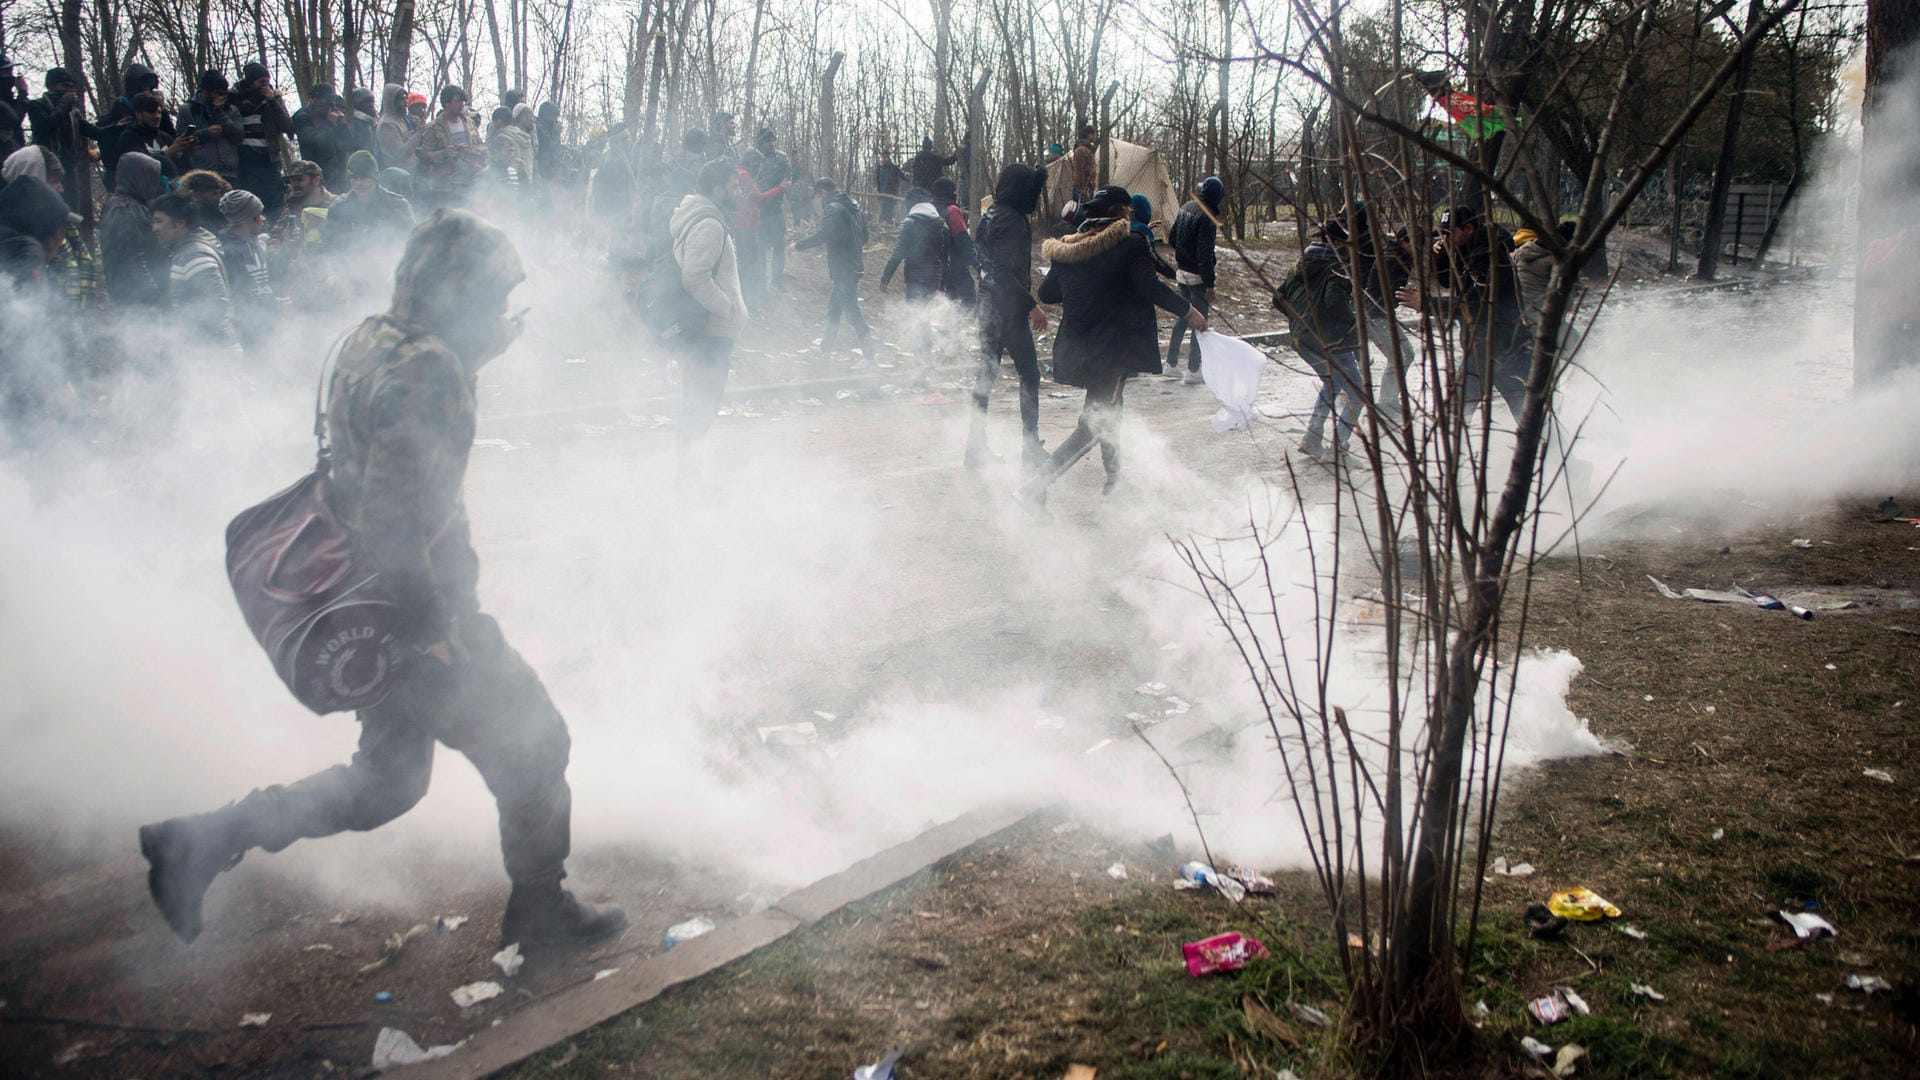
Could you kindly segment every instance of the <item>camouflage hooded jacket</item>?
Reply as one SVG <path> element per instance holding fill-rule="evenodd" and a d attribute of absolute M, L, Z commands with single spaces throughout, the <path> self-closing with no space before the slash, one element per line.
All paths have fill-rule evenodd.
<path fill-rule="evenodd" d="M 326 422 L 332 457 L 328 480 L 329 504 L 351 532 L 362 556 L 381 574 L 402 612 L 401 636 L 420 646 L 447 639 L 454 617 L 477 611 L 477 565 L 463 503 L 462 485 L 475 430 L 477 369 L 510 344 L 516 327 L 496 313 L 475 313 L 471 296 L 504 295 L 524 276 L 517 253 L 502 232 L 465 211 L 440 211 L 415 233 L 399 263 L 391 309 L 364 321 L 344 342 L 330 382 Z"/>

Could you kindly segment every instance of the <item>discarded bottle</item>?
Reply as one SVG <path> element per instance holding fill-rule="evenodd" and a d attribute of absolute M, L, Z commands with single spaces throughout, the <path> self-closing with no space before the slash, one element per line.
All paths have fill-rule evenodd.
<path fill-rule="evenodd" d="M 671 949 L 681 942 L 705 935 L 715 929 L 713 921 L 705 917 L 698 917 L 670 927 L 663 936 L 662 945 L 664 949 Z"/>
<path fill-rule="evenodd" d="M 1221 874 L 1209 865 L 1194 860 L 1182 865 L 1179 871 L 1183 879 L 1214 888 L 1236 903 L 1245 899 L 1247 889 L 1238 882 Z"/>

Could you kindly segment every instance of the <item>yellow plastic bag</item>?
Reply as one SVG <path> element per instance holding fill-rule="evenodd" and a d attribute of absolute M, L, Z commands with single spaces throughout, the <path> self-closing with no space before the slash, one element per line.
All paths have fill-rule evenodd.
<path fill-rule="evenodd" d="M 1622 913 L 1615 905 L 1583 886 L 1552 894 L 1547 905 L 1552 914 L 1574 921 L 1587 922 L 1619 917 Z"/>

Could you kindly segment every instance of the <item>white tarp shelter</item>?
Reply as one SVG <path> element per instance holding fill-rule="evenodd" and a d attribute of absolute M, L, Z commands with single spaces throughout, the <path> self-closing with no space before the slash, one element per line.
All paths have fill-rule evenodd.
<path fill-rule="evenodd" d="M 1166 222 L 1169 227 L 1187 197 L 1175 191 L 1170 175 L 1157 150 L 1151 147 L 1111 138 L 1109 145 L 1108 183 L 1122 185 L 1131 193 L 1145 194 L 1152 204 L 1154 219 Z M 1044 221 L 1057 219 L 1063 206 L 1073 198 L 1071 158 L 1064 157 L 1047 166 L 1048 178 L 1040 209 Z"/>

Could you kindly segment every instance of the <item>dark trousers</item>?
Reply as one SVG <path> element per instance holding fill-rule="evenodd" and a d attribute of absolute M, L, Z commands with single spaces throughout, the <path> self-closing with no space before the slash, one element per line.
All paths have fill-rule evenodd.
<path fill-rule="evenodd" d="M 270 160 L 258 160 L 243 156 L 239 165 L 239 182 L 237 186 L 252 193 L 262 201 L 265 213 L 270 221 L 277 210 L 283 206 L 285 201 L 284 180 L 278 164 Z"/>
<path fill-rule="evenodd" d="M 1091 376 L 1087 386 L 1081 415 L 1075 429 L 1054 450 L 1043 474 L 1043 482 L 1049 483 L 1073 467 L 1098 442 L 1106 475 L 1111 479 L 1119 475 L 1120 457 L 1117 436 L 1123 409 L 1123 392 L 1128 373 L 1113 372 Z"/>
<path fill-rule="evenodd" d="M 1000 358 L 1003 353 L 1011 356 L 1019 381 L 1019 404 L 1024 440 L 1031 444 L 1038 444 L 1038 400 L 1040 373 L 1034 338 L 1025 313 L 1012 310 L 1011 306 L 994 304 L 990 294 L 982 310 L 980 363 L 972 393 L 975 421 L 979 423 L 987 411 L 991 388 L 998 379 Z"/>
<path fill-rule="evenodd" d="M 731 339 L 715 337 L 699 337 L 691 340 L 682 356 L 683 399 L 676 427 L 676 439 L 684 464 L 689 449 L 704 439 L 716 417 L 730 369 Z"/>
<path fill-rule="evenodd" d="M 506 642 L 492 617 L 477 614 L 459 619 L 453 635 L 466 654 L 450 668 L 427 656 L 411 660 L 402 684 L 382 704 L 358 713 L 362 736 L 352 760 L 290 784 L 262 789 L 213 815 L 229 828 L 239 847 L 280 851 L 297 840 L 378 828 L 414 807 L 428 789 L 436 741 L 464 754 L 478 770 L 497 802 L 502 849 L 508 877 L 518 886 L 559 880 L 570 846 L 571 793 L 565 778 L 571 743 L 565 723 L 535 672 Z"/>
<path fill-rule="evenodd" d="M 761 314 L 766 288 L 766 252 L 757 227 L 753 229 L 742 228 L 733 231 L 738 271 L 743 301 L 750 314 Z"/>
<path fill-rule="evenodd" d="M 1182 342 L 1189 329 L 1184 318 L 1175 318 L 1166 358 L 1166 367 L 1177 370 Z M 1205 286 L 1181 284 L 1178 288 L 1181 294 L 1204 315 L 1210 314 L 1210 305 L 1207 299 Z M 1202 358 L 1197 333 L 1189 356 L 1189 370 L 1199 372 Z"/>
<path fill-rule="evenodd" d="M 767 266 L 766 274 L 768 283 L 777 290 L 785 272 L 785 263 L 788 240 L 788 226 L 784 207 L 775 205 L 763 207 L 760 227 L 760 233 Z"/>
<path fill-rule="evenodd" d="M 854 332 L 861 348 L 870 352 L 871 330 L 859 307 L 858 298 L 859 277 L 843 279 L 832 278 L 821 345 L 823 354 L 830 352 L 837 327 L 843 317 Z"/>
<path fill-rule="evenodd" d="M 1530 342 L 1508 350 L 1489 359 L 1487 354 L 1478 352 L 1469 358 L 1463 389 L 1467 414 L 1471 415 L 1486 392 L 1483 374 L 1490 367 L 1492 388 L 1504 400 L 1517 423 L 1526 401 L 1526 382 L 1531 366 L 1532 352 Z"/>
<path fill-rule="evenodd" d="M 1304 446 L 1316 450 L 1322 446 L 1326 424 L 1336 405 L 1340 404 L 1335 426 L 1336 442 L 1343 449 L 1347 446 L 1357 419 L 1360 402 L 1364 395 L 1363 379 L 1359 366 L 1363 359 L 1358 348 L 1345 348 L 1325 351 L 1296 335 L 1295 349 L 1322 380 L 1310 418 Z"/>

